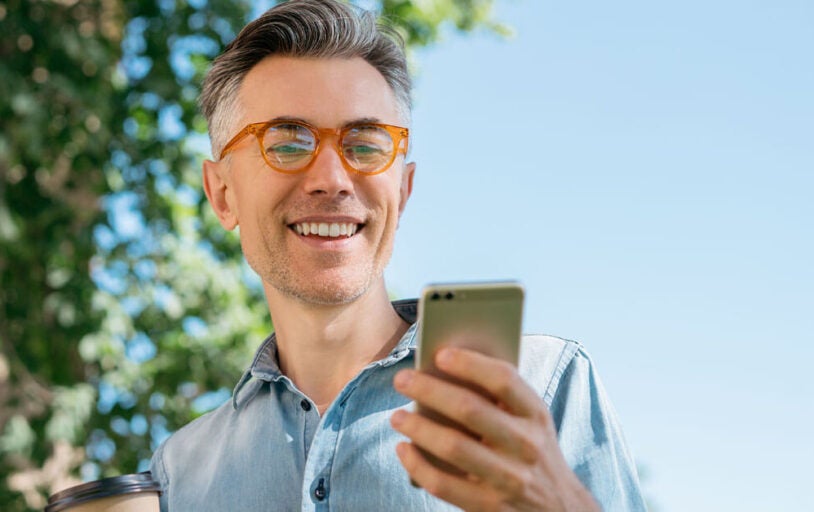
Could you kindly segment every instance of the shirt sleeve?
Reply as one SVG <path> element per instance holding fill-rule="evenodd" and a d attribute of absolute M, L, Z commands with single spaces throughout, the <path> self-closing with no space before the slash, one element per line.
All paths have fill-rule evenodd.
<path fill-rule="evenodd" d="M 161 444 L 152 456 L 150 469 L 153 480 L 159 484 L 161 489 L 160 496 L 160 512 L 169 512 L 168 501 L 169 484 L 163 461 L 163 453 L 165 444 Z"/>
<path fill-rule="evenodd" d="M 600 381 L 594 365 L 580 345 L 564 368 L 557 382 L 552 382 L 549 391 L 552 395 L 550 410 L 557 428 L 560 447 L 569 465 L 583 484 L 587 487 L 605 512 L 631 512 L 646 511 L 646 506 L 642 495 L 634 461 L 627 448 L 622 431 L 615 412 Z"/>

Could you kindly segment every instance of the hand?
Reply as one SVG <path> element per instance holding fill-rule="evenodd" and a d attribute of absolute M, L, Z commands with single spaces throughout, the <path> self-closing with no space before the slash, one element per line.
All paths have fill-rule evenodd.
<path fill-rule="evenodd" d="M 465 382 L 475 384 L 487 392 L 492 400 L 468 389 L 417 371 L 403 369 L 394 378 L 395 389 L 423 406 L 431 409 L 463 425 L 480 439 L 433 421 L 417 413 L 399 410 L 391 418 L 392 426 L 412 441 L 397 445 L 398 457 L 412 479 L 431 494 L 468 511 L 599 511 L 599 507 L 568 466 L 557 443 L 556 430 L 549 412 L 540 397 L 525 383 L 511 364 L 466 349 L 444 348 L 436 356 L 436 366 L 444 372 Z M 428 462 L 417 448 L 418 447 L 464 471 L 464 476 L 444 472 Z"/>

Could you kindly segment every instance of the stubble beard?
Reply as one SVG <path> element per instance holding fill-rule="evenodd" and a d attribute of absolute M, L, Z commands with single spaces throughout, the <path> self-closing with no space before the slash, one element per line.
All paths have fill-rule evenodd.
<path fill-rule="evenodd" d="M 249 257 L 250 252 L 243 249 L 250 266 L 264 282 L 285 296 L 306 304 L 325 306 L 342 305 L 351 303 L 363 296 L 383 275 L 384 270 L 391 257 L 393 248 L 393 240 L 381 240 L 380 251 L 360 262 L 343 262 L 348 256 L 324 254 L 323 268 L 332 268 L 331 275 L 325 276 L 310 276 L 296 270 L 296 263 L 288 251 L 281 249 L 285 244 L 272 242 L 268 236 L 264 236 L 265 255 L 257 257 Z"/>
<path fill-rule="evenodd" d="M 318 305 L 340 305 L 352 303 L 367 292 L 382 272 L 368 264 L 362 269 L 355 267 L 357 275 L 347 276 L 345 272 L 338 271 L 336 275 L 329 279 L 309 279 L 291 270 L 290 263 L 277 259 L 278 265 L 269 265 L 261 276 L 268 284 L 285 296 L 307 304 Z"/>

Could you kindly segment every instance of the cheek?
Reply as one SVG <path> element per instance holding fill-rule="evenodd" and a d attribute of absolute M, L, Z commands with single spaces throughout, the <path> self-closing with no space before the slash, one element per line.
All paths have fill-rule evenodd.
<path fill-rule="evenodd" d="M 382 236 L 387 239 L 391 244 L 399 224 L 401 212 L 400 211 L 400 202 L 398 197 L 393 197 L 388 201 L 387 210 L 383 224 L 382 230 L 383 230 Z"/>
<path fill-rule="evenodd" d="M 251 224 L 262 226 L 267 223 L 276 221 L 276 213 L 284 207 L 290 185 L 284 182 L 277 183 L 270 177 L 261 175 L 255 176 L 242 182 L 234 194 L 234 210 L 242 215 L 238 218 L 244 225 Z"/>

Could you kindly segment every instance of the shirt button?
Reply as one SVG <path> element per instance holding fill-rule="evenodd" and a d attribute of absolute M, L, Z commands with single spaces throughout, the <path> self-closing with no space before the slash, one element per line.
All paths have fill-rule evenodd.
<path fill-rule="evenodd" d="M 300 403 L 301 408 L 305 411 L 307 412 L 310 411 L 312 407 L 309 401 L 305 399 L 303 399 Z"/>
<path fill-rule="evenodd" d="M 325 499 L 327 493 L 324 484 L 324 478 L 320 478 L 317 486 L 314 492 L 314 494 L 318 501 L 321 501 Z"/>

